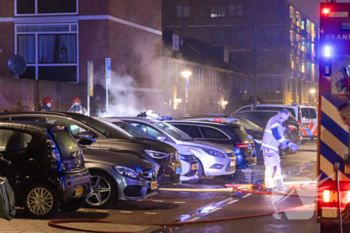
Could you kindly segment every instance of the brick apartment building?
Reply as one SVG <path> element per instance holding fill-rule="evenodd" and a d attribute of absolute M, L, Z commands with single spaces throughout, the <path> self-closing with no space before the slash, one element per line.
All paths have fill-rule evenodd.
<path fill-rule="evenodd" d="M 150 93 L 159 91 L 160 86 L 159 81 L 161 72 L 155 73 L 154 70 L 162 67 L 160 60 L 162 53 L 161 8 L 161 0 L 150 0 L 146 1 L 138 0 L 39 0 L 0 0 L 0 111 L 6 110 L 22 110 L 24 105 L 31 110 L 38 110 L 44 97 L 49 96 L 53 98 L 53 110 L 66 111 L 70 106 L 71 98 L 78 95 L 86 105 L 87 81 L 87 61 L 94 61 L 94 73 L 95 91 L 92 100 L 92 110 L 97 111 L 100 105 L 105 102 L 105 57 L 111 58 L 111 65 L 113 73 L 111 83 L 113 92 L 124 91 L 122 87 L 117 86 L 127 77 L 132 77 L 129 86 L 130 90 L 137 88 L 137 97 L 141 100 Z M 27 61 L 27 71 L 17 79 L 11 77 L 7 69 L 7 61 L 14 54 L 22 55 Z M 116 98 L 116 95 L 111 95 L 111 99 Z"/>
<path fill-rule="evenodd" d="M 222 59 L 227 62 L 241 67 L 242 71 L 252 75 L 254 70 L 254 57 L 256 53 L 256 67 L 258 96 L 267 103 L 284 104 L 290 104 L 294 102 L 310 103 L 316 103 L 318 84 L 318 49 L 317 45 L 319 30 L 315 24 L 304 14 L 286 0 L 266 0 L 262 1 L 248 0 L 163 0 L 162 4 L 163 24 L 163 31 L 177 31 L 182 36 L 205 42 L 222 50 Z M 310 89 L 316 89 L 316 94 L 310 94 Z"/>

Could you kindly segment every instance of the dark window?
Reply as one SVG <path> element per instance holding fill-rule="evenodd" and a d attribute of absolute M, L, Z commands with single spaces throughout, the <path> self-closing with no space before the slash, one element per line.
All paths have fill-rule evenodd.
<path fill-rule="evenodd" d="M 317 118 L 316 114 L 316 110 L 312 108 L 301 108 L 301 117 L 304 118 L 309 119 L 313 119 Z"/>
<path fill-rule="evenodd" d="M 229 129 L 233 134 L 234 135 L 230 135 L 233 140 L 238 141 L 238 140 L 243 141 L 246 139 L 247 139 L 248 135 L 245 130 L 243 126 L 239 126 L 241 127 L 230 127 Z"/>
<path fill-rule="evenodd" d="M 191 126 L 185 125 L 174 124 L 174 126 L 187 134 L 189 131 L 189 127 Z"/>
<path fill-rule="evenodd" d="M 35 79 L 35 66 L 27 66 L 26 70 L 25 70 L 24 74 L 23 74 L 19 76 L 20 78 L 29 79 Z"/>
<path fill-rule="evenodd" d="M 32 140 L 32 136 L 29 134 L 15 130 L 5 129 L 0 129 L 0 136 L 1 134 L 0 141 L 0 152 L 11 152 L 20 151 L 28 147 L 29 144 Z"/>
<path fill-rule="evenodd" d="M 77 82 L 77 66 L 75 65 L 73 66 L 39 66 L 38 69 L 39 79 L 42 80 L 56 81 L 73 82 Z"/>
<path fill-rule="evenodd" d="M 225 17 L 225 6 L 223 5 L 211 5 L 211 18 Z"/>
<path fill-rule="evenodd" d="M 197 126 L 191 126 L 189 134 L 192 138 L 202 138 L 202 136 Z"/>
<path fill-rule="evenodd" d="M 237 28 L 237 29 L 230 30 L 229 33 L 229 41 L 230 43 L 241 42 L 244 40 L 244 34 L 246 30 L 246 29 Z"/>
<path fill-rule="evenodd" d="M 17 53 L 23 57 L 26 60 L 27 64 L 31 64 L 35 63 L 35 35 L 18 35 L 17 38 Z"/>
<path fill-rule="evenodd" d="M 38 43 L 39 51 L 39 56 L 40 60 L 39 63 L 77 63 L 77 41 L 76 34 L 53 34 L 51 35 L 39 35 L 39 45 Z M 43 58 L 47 58 L 44 60 Z"/>
<path fill-rule="evenodd" d="M 35 0 L 17 0 L 17 14 L 34 14 L 35 12 Z"/>
<path fill-rule="evenodd" d="M 88 129 L 80 125 L 78 125 L 70 121 L 64 119 L 51 117 L 47 117 L 46 119 L 47 123 L 54 124 L 60 126 L 66 127 L 70 130 L 73 135 L 76 135 L 80 133 L 86 132 L 90 131 Z"/>
<path fill-rule="evenodd" d="M 165 137 L 167 136 L 163 134 L 159 131 L 147 125 L 146 125 L 139 123 L 133 122 L 135 123 L 131 123 L 131 125 L 136 127 L 140 129 L 145 133 L 155 138 L 157 138 L 159 136 L 165 136 Z"/>
<path fill-rule="evenodd" d="M 228 139 L 226 135 L 225 135 L 219 131 L 215 129 L 207 127 L 199 127 L 202 132 L 202 133 L 204 137 L 204 138 L 219 139 Z"/>
<path fill-rule="evenodd" d="M 190 14 L 190 10 L 189 6 L 176 6 L 176 18 L 189 18 Z"/>
<path fill-rule="evenodd" d="M 278 41 L 280 36 L 279 35 L 279 29 L 277 28 L 265 28 L 265 40 L 268 41 Z"/>
<path fill-rule="evenodd" d="M 225 30 L 211 30 L 211 42 L 214 43 L 221 43 L 225 42 Z"/>
<path fill-rule="evenodd" d="M 38 2 L 38 13 L 73 13 L 77 12 L 76 5 L 76 0 L 37 0 Z"/>
<path fill-rule="evenodd" d="M 229 7 L 229 17 L 242 16 L 243 14 L 243 5 L 241 4 L 230 4 Z"/>

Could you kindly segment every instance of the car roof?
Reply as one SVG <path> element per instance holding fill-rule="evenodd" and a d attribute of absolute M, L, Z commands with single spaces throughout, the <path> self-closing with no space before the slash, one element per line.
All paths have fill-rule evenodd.
<path fill-rule="evenodd" d="M 128 120 L 134 120 L 146 122 L 158 122 L 160 121 L 151 118 L 143 117 L 110 117 L 105 119 L 115 120 L 119 120 L 121 121 Z"/>
<path fill-rule="evenodd" d="M 235 125 L 240 125 L 238 126 L 242 125 L 237 122 L 227 123 L 223 123 L 208 121 L 203 121 L 187 120 L 172 120 L 170 121 L 164 121 L 167 122 L 181 123 L 185 123 L 198 124 L 203 125 L 220 126 L 224 126 Z"/>
<path fill-rule="evenodd" d="M 35 111 L 30 111 L 26 112 L 4 112 L 0 113 L 0 116 L 13 115 L 26 115 L 30 114 L 41 115 L 50 114 L 48 115 L 53 115 L 68 116 L 69 113 L 63 112 L 51 112 Z"/>
<path fill-rule="evenodd" d="M 235 114 L 243 113 L 252 112 L 268 112 L 275 113 L 280 111 L 274 110 L 248 110 L 246 111 L 241 111 Z M 234 113 L 233 115 L 235 115 Z"/>
<path fill-rule="evenodd" d="M 8 128 L 12 128 L 24 130 L 31 130 L 44 131 L 47 129 L 57 129 L 61 127 L 56 126 L 56 125 L 44 122 L 39 122 L 21 121 L 16 121 L 12 122 L 6 121 L 0 121 L 0 129 L 1 127 Z"/>

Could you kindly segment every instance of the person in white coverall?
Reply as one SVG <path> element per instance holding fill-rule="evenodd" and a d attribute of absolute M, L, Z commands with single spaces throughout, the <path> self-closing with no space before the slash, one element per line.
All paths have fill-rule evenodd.
<path fill-rule="evenodd" d="M 269 190 L 275 189 L 280 190 L 288 189 L 283 184 L 282 171 L 281 160 L 279 154 L 279 146 L 282 149 L 289 147 L 294 151 L 298 150 L 299 148 L 297 145 L 287 140 L 284 136 L 284 127 L 283 123 L 289 118 L 289 110 L 283 109 L 276 115 L 271 118 L 267 123 L 264 134 L 262 142 L 261 149 L 263 152 L 264 161 L 265 169 L 265 181 L 266 189 Z"/>

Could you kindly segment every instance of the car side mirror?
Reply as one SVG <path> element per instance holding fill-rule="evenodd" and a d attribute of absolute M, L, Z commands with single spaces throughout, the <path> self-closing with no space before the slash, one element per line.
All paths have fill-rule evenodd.
<path fill-rule="evenodd" d="M 79 133 L 73 136 L 76 138 L 79 139 L 92 139 L 94 138 L 94 134 L 92 132 L 86 131 L 84 132 Z"/>
<path fill-rule="evenodd" d="M 80 141 L 79 139 L 78 144 L 85 146 L 88 146 L 94 143 L 95 142 L 97 141 L 94 139 L 80 138 L 79 137 Z"/>
<path fill-rule="evenodd" d="M 167 141 L 167 137 L 163 136 L 158 136 L 157 139 L 158 140 L 163 142 Z"/>

